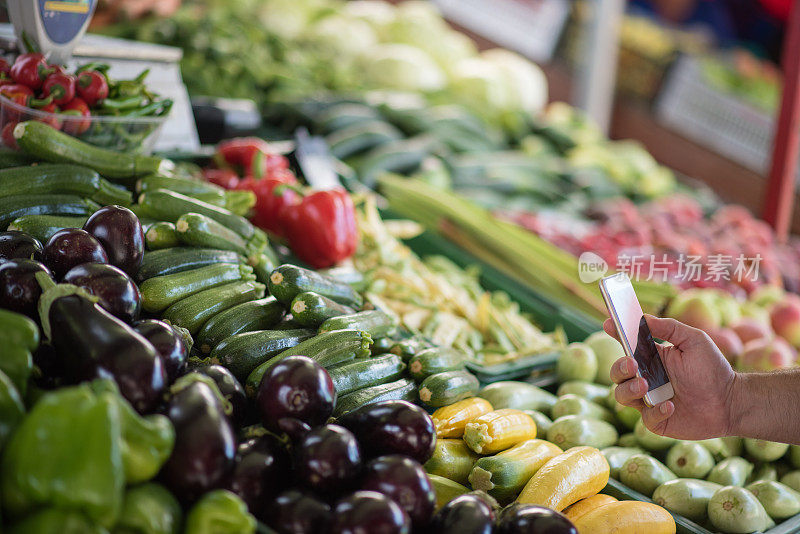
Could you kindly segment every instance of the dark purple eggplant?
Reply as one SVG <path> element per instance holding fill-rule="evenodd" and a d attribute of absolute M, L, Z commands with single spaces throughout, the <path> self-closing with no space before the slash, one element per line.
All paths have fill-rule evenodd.
<path fill-rule="evenodd" d="M 385 495 L 396 502 L 410 517 L 415 528 L 421 528 L 428 524 L 435 508 L 436 496 L 432 485 L 422 465 L 413 459 L 400 455 L 389 455 L 376 458 L 367 463 L 361 483 L 361 490 L 376 491 Z"/>
<path fill-rule="evenodd" d="M 500 513 L 496 528 L 496 534 L 579 534 L 574 526 L 565 516 L 551 509 L 536 505 L 520 504 L 511 504 Z"/>
<path fill-rule="evenodd" d="M 435 448 L 436 436 L 435 426 L 431 418 L 423 409 L 406 401 L 398 400 L 390 400 L 367 405 L 350 412 L 338 419 L 337 423 L 353 432 L 361 445 L 365 458 L 372 458 L 389 454 L 402 454 L 424 463 L 431 457 Z"/>
<path fill-rule="evenodd" d="M 482 499 L 474 495 L 467 494 L 457 497 L 446 504 L 434 515 L 430 522 L 427 530 L 428 534 L 492 534 L 495 517 L 494 510 Z"/>
<path fill-rule="evenodd" d="M 41 262 L 42 258 L 43 246 L 36 238 L 24 232 L 12 230 L 0 232 L 0 263 L 13 259 L 31 259 Z"/>
<path fill-rule="evenodd" d="M 358 444 L 355 437 L 349 430 L 337 425 L 326 425 L 310 431 L 300 440 L 295 448 L 295 470 L 298 480 L 308 488 L 326 494 L 346 492 L 353 484 L 361 471 L 361 458 Z"/>
<path fill-rule="evenodd" d="M 151 319 L 135 322 L 134 329 L 149 341 L 154 347 L 162 359 L 167 376 L 168 383 L 172 383 L 185 370 L 188 352 L 183 341 L 176 331 L 167 324 L 161 321 Z"/>
<path fill-rule="evenodd" d="M 263 424 L 266 428 L 276 431 L 281 430 L 280 420 L 286 418 L 296 419 L 312 427 L 324 424 L 332 414 L 336 398 L 335 388 L 329 374 L 317 362 L 304 356 L 290 356 L 273 366 L 263 377 L 257 395 L 257 403 Z"/>
<path fill-rule="evenodd" d="M 0 307 L 13 311 L 24 314 L 38 322 L 38 302 L 42 292 L 41 286 L 34 276 L 40 272 L 44 272 L 52 279 L 52 272 L 43 264 L 31 259 L 15 259 L 0 263 Z"/>
<path fill-rule="evenodd" d="M 63 282 L 82 287 L 99 299 L 98 304 L 113 315 L 127 323 L 131 323 L 138 318 L 141 307 L 141 295 L 138 288 L 132 279 L 120 269 L 111 265 L 99 263 L 85 263 L 72 268 L 64 275 Z"/>
<path fill-rule="evenodd" d="M 286 484 L 289 474 L 286 464 L 280 451 L 276 453 L 264 440 L 254 438 L 240 444 L 237 450 L 234 467 L 225 484 L 226 488 L 240 496 L 246 503 L 250 512 L 260 517 L 264 514 L 269 500 Z"/>
<path fill-rule="evenodd" d="M 328 530 L 331 517 L 331 509 L 327 504 L 311 496 L 296 490 L 288 490 L 277 496 L 267 509 L 266 521 L 269 526 L 280 534 L 325 534 Z"/>
<path fill-rule="evenodd" d="M 176 382 L 176 391 L 168 401 L 164 413 L 172 422 L 175 429 L 175 443 L 171 456 L 162 468 L 161 476 L 165 483 L 182 502 L 191 503 L 207 491 L 220 487 L 228 477 L 233 469 L 236 446 L 233 430 L 224 412 L 223 401 L 209 384 L 203 381 L 209 379 L 190 374 Z"/>
<path fill-rule="evenodd" d="M 232 410 L 229 417 L 235 428 L 239 428 L 244 422 L 246 418 L 248 406 L 248 400 L 244 388 L 228 369 L 220 365 L 208 365 L 210 366 L 199 367 L 196 371 L 213 379 L 225 399 L 230 402 Z"/>
<path fill-rule="evenodd" d="M 52 343 L 63 359 L 73 377 L 78 380 L 90 380 L 96 378 L 114 378 L 123 397 L 127 399 L 139 413 L 148 413 L 155 407 L 165 387 L 166 376 L 162 361 L 151 344 L 133 329 L 96 304 L 78 295 L 70 295 L 54 299 L 48 311 Z"/>
<path fill-rule="evenodd" d="M 51 270 L 59 281 L 73 267 L 86 263 L 108 263 L 108 256 L 102 245 L 94 236 L 83 230 L 75 228 L 67 228 L 59 231 L 52 235 L 44 247 L 43 254 L 43 261 Z"/>
<path fill-rule="evenodd" d="M 32 354 L 34 366 L 40 371 L 34 375 L 34 382 L 40 389 L 52 389 L 60 385 L 67 374 L 67 370 L 63 358 L 60 358 L 56 350 L 51 343 L 41 343 Z"/>
<path fill-rule="evenodd" d="M 408 534 L 411 530 L 411 522 L 406 514 L 394 501 L 379 493 L 371 491 L 358 491 L 338 502 L 335 507 L 332 523 L 328 534 Z"/>
<path fill-rule="evenodd" d="M 144 234 L 142 226 L 137 216 L 130 210 L 121 206 L 112 205 L 103 207 L 90 216 L 83 228 L 95 237 L 104 246 L 109 258 L 109 263 L 118 267 L 132 277 L 136 275 L 142 262 L 144 251 Z"/>

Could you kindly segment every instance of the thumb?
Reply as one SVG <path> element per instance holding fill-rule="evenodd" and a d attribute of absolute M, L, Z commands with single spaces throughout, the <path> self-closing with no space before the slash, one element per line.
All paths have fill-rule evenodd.
<path fill-rule="evenodd" d="M 652 335 L 657 338 L 667 341 L 679 347 L 683 344 L 689 343 L 700 331 L 676 320 L 671 318 L 659 318 L 645 313 L 645 318 Z"/>

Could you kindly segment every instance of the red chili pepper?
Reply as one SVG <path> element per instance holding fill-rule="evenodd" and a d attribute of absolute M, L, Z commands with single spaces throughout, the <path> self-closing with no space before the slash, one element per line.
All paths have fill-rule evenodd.
<path fill-rule="evenodd" d="M 6 123 L 3 127 L 0 136 L 4 145 L 15 150 L 19 149 L 16 140 L 16 139 L 13 135 L 13 131 L 18 122 L 13 120 Z"/>
<path fill-rule="evenodd" d="M 276 176 L 259 179 L 252 177 L 247 177 L 243 179 L 236 185 L 235 189 L 252 191 L 256 196 L 256 202 L 251 220 L 255 225 L 279 236 L 285 236 L 285 230 L 282 219 L 282 213 L 288 207 L 298 202 L 299 196 L 293 189 L 288 187 L 275 191 L 281 186 L 297 184 L 297 179 L 290 171 Z"/>
<path fill-rule="evenodd" d="M 303 198 L 301 202 L 287 207 L 283 212 L 282 220 L 291 249 L 301 259 L 315 268 L 323 268 L 332 266 L 349 257 L 355 252 L 358 241 L 358 234 L 354 206 L 352 200 L 346 191 L 340 189 L 315 192 Z"/>
<path fill-rule="evenodd" d="M 204 178 L 208 181 L 226 189 L 235 189 L 239 183 L 240 179 L 236 172 L 231 169 L 222 169 L 211 168 L 203 170 Z"/>
<path fill-rule="evenodd" d="M 90 107 L 94 107 L 98 102 L 108 97 L 109 89 L 106 77 L 102 73 L 92 70 L 81 72 L 78 76 L 76 89 L 79 95 Z"/>
<path fill-rule="evenodd" d="M 245 169 L 249 169 L 255 156 L 260 152 L 266 154 L 271 152 L 270 148 L 267 142 L 261 139 L 254 137 L 244 137 L 242 138 L 236 138 L 220 142 L 217 148 L 217 159 L 222 161 L 216 161 L 221 167 L 223 163 L 228 165 L 241 167 Z"/>
<path fill-rule="evenodd" d="M 12 84 L 7 84 L 0 87 L 0 94 L 17 104 L 23 106 L 27 106 L 29 101 L 34 95 L 33 91 L 28 86 L 17 83 Z"/>
<path fill-rule="evenodd" d="M 65 119 L 63 128 L 64 132 L 74 136 L 80 135 L 87 131 L 91 125 L 91 112 L 86 102 L 79 97 L 75 97 L 66 104 L 62 106 L 61 110 L 62 114 L 69 115 L 75 115 L 81 118 L 69 119 Z"/>
<path fill-rule="evenodd" d="M 4 77 L 10 77 L 10 67 L 9 62 L 2 58 L 0 58 L 0 74 L 2 74 L 7 75 Z"/>
<path fill-rule="evenodd" d="M 60 130 L 62 126 L 62 122 L 55 116 L 46 116 L 44 117 L 35 117 L 35 121 L 36 120 L 43 123 L 48 125 L 55 129 Z M 55 103 L 51 103 L 39 108 L 39 111 L 48 113 L 55 114 L 59 112 L 58 108 Z"/>
<path fill-rule="evenodd" d="M 60 106 L 69 102 L 75 97 L 75 77 L 69 74 L 57 73 L 53 73 L 44 80 L 42 87 L 42 94 L 44 97 L 53 96 L 52 102 L 56 105 Z"/>
<path fill-rule="evenodd" d="M 41 53 L 25 53 L 17 57 L 9 72 L 16 83 L 25 85 L 31 89 L 35 90 L 41 87 L 45 76 L 50 73 L 44 57 Z"/>

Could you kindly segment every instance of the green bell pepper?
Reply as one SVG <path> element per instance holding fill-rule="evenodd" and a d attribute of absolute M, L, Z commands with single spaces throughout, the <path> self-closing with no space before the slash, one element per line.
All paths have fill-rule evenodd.
<path fill-rule="evenodd" d="M 188 512 L 184 530 L 184 534 L 254 534 L 256 527 L 256 519 L 247 511 L 247 505 L 235 494 L 227 490 L 215 490 L 205 494 Z"/>
<path fill-rule="evenodd" d="M 24 417 L 25 409 L 21 396 L 12 382 L 6 374 L 0 371 L 0 451 L 2 451 L 3 447 L 7 441 Z"/>
<path fill-rule="evenodd" d="M 179 534 L 182 517 L 182 510 L 176 498 L 164 487 L 155 483 L 146 483 L 129 489 L 126 493 L 122 510 L 116 524 L 112 530 L 112 534 Z"/>
<path fill-rule="evenodd" d="M 72 510 L 65 510 L 54 508 L 49 508 L 36 512 L 10 527 L 7 534 L 109 534 L 107 529 L 97 525 L 80 512 Z"/>
<path fill-rule="evenodd" d="M 11 380 L 17 388 L 22 397 L 25 397 L 28 387 L 28 382 L 32 372 L 33 366 L 33 361 L 31 353 L 27 348 L 20 346 L 8 346 L 0 345 L 5 347 L 3 350 L 3 356 L 0 360 L 0 371 L 3 371 Z"/>
<path fill-rule="evenodd" d="M 0 465 L 0 488 L 4 510 L 13 518 L 19 518 L 39 508 L 51 507 L 82 512 L 92 521 L 104 527 L 113 526 L 122 504 L 125 479 L 121 448 L 121 428 L 119 407 L 112 395 L 96 395 L 88 383 L 49 392 L 40 399 L 22 421 L 7 444 Z"/>
<path fill-rule="evenodd" d="M 18 346 L 23 347 L 31 351 L 35 350 L 39 346 L 40 337 L 39 328 L 33 320 L 24 315 L 3 309 L 0 309 L 0 346 L 5 347 Z"/>

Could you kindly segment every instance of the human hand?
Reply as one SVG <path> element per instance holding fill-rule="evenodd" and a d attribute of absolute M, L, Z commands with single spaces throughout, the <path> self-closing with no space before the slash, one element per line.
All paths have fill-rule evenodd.
<path fill-rule="evenodd" d="M 646 320 L 653 337 L 670 342 L 672 346 L 657 344 L 659 353 L 674 390 L 674 398 L 653 407 L 647 407 L 642 399 L 648 390 L 647 381 L 636 374 L 638 364 L 633 358 L 624 357 L 616 361 L 610 372 L 611 378 L 617 385 L 614 396 L 621 404 L 634 407 L 641 412 L 645 426 L 655 433 L 675 438 L 696 440 L 730 435 L 733 425 L 730 412 L 733 391 L 737 376 L 724 356 L 705 332 L 669 318 L 657 318 L 646 314 Z M 602 325 L 608 334 L 619 339 L 613 322 L 609 319 Z"/>

